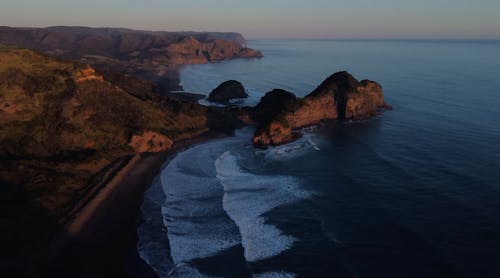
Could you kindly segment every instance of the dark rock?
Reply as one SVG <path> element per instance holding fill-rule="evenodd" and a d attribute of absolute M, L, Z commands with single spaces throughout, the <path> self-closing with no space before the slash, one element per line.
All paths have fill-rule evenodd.
<path fill-rule="evenodd" d="M 279 145 L 289 143 L 294 141 L 303 135 L 299 132 L 294 132 L 289 124 L 281 119 L 277 119 L 270 122 L 262 127 L 257 129 L 252 139 L 252 143 L 253 143 L 255 147 L 266 149 L 268 145 Z"/>
<path fill-rule="evenodd" d="M 224 82 L 212 91 L 209 96 L 209 100 L 213 102 L 226 102 L 232 99 L 243 98 L 248 97 L 243 86 L 240 82 L 234 80 L 230 80 Z"/>
<path fill-rule="evenodd" d="M 252 119 L 256 122 L 263 123 L 268 123 L 280 113 L 284 111 L 293 111 L 296 107 L 298 105 L 299 101 L 296 96 L 292 93 L 281 89 L 275 89 L 267 93 L 261 99 L 257 106 L 253 110 L 251 114 Z"/>

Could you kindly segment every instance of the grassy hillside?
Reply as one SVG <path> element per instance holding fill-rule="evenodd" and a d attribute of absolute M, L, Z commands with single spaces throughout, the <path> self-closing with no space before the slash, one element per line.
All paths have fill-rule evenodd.
<path fill-rule="evenodd" d="M 217 127 L 218 123 L 214 119 L 220 117 L 200 105 L 165 99 L 150 92 L 155 87 L 147 82 L 128 77 L 113 76 L 112 81 L 85 64 L 61 61 L 29 50 L 0 45 L 0 192 L 3 216 L 0 222 L 1 235 L 2 239 L 18 240 L 29 246 L 50 237 L 59 223 L 82 197 L 99 183 L 110 170 L 119 168 L 135 151 L 129 144 L 133 136 L 148 132 L 154 132 L 167 137 L 173 141 L 191 137 Z M 23 252 L 21 248 L 17 247 L 11 252 Z"/>

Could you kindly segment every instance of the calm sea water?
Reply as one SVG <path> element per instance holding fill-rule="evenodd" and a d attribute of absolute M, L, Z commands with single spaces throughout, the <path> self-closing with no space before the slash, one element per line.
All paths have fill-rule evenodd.
<path fill-rule="evenodd" d="M 222 81 L 235 78 L 243 83 L 250 95 L 244 104 L 255 104 L 268 90 L 281 87 L 303 97 L 329 75 L 340 70 L 349 70 L 356 78 L 377 80 L 383 86 L 386 101 L 395 108 L 375 119 L 306 130 L 303 138 L 291 144 L 262 151 L 256 150 L 250 145 L 251 127 L 238 131 L 235 137 L 217 140 L 196 146 L 181 153 L 168 163 L 159 178 L 146 195 L 144 206 L 145 222 L 139 229 L 139 251 L 142 257 L 164 277 L 500 277 L 500 43 L 471 41 L 346 41 L 324 40 L 268 40 L 250 42 L 250 46 L 264 51 L 264 59 L 230 61 L 207 65 L 187 66 L 182 72 L 182 84 L 186 90 L 207 94 Z"/>

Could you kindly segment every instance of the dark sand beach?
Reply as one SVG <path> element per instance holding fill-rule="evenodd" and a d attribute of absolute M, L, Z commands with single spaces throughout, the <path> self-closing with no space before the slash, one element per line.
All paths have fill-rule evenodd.
<path fill-rule="evenodd" d="M 119 171 L 113 177 L 76 215 L 74 219 L 66 225 L 66 234 L 62 234 L 56 241 L 61 251 L 51 261 L 42 276 L 73 277 L 157 277 L 156 273 L 140 258 L 137 249 L 137 227 L 141 220 L 141 207 L 144 192 L 148 189 L 166 161 L 178 152 L 192 145 L 216 138 L 227 136 L 223 133 L 208 133 L 194 138 L 176 142 L 170 151 L 158 153 L 136 155 Z M 74 273 L 77 268 L 80 272 Z"/>

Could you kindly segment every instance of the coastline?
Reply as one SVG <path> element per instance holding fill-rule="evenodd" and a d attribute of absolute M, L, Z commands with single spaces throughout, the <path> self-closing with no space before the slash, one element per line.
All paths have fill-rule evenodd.
<path fill-rule="evenodd" d="M 314 200 L 281 209 L 268 214 L 269 223 L 288 225 L 282 231 L 290 231 L 305 243 L 295 253 L 250 267 L 259 271 L 264 264 L 295 273 L 298 268 L 299 276 L 320 276 L 346 269 L 348 273 L 340 273 L 339 276 L 360 275 L 403 275 L 413 268 L 415 275 L 445 275 L 453 276 L 495 273 L 494 252 L 495 247 L 487 238 L 494 238 L 498 226 L 494 221 L 494 201 L 495 176 L 490 176 L 495 164 L 485 165 L 480 162 L 492 160 L 495 149 L 488 148 L 488 143 L 494 142 L 495 129 L 484 118 L 476 98 L 469 99 L 473 114 L 466 118 L 454 118 L 454 113 L 465 109 L 454 105 L 460 97 L 470 96 L 468 82 L 458 82 L 454 85 L 440 84 L 456 93 L 456 99 L 446 94 L 432 94 L 438 80 L 443 77 L 435 68 L 421 68 L 430 75 L 411 77 L 397 74 L 386 77 L 389 68 L 399 71 L 399 67 L 375 67 L 372 63 L 392 58 L 381 55 L 373 60 L 354 60 L 352 65 L 361 69 L 379 71 L 386 83 L 393 104 L 398 110 L 374 119 L 334 125 L 326 130 L 310 130 L 324 138 L 322 142 L 315 140 L 315 136 L 304 136 L 322 148 L 307 159 L 298 158 L 287 163 L 278 160 L 278 170 L 274 164 L 266 164 L 269 175 L 278 174 L 279 170 L 289 170 L 301 177 L 303 182 L 314 190 Z M 130 256 L 121 261 L 127 266 L 139 262 L 144 272 L 113 274 L 107 276 L 149 276 L 148 268 L 134 253 L 134 243 L 131 239 Z M 65 276 L 93 276 L 80 271 L 93 263 L 81 258 L 81 267 L 76 256 L 73 272 Z M 479 71 L 469 73 L 472 79 L 496 80 L 485 71 L 479 70 L 484 63 L 470 64 Z M 160 168 L 173 164 L 168 162 L 184 155 L 184 149 L 179 149 L 168 155 Z M 230 264 L 231 254 L 224 254 L 222 264 L 213 264 L 214 260 L 207 259 L 205 265 L 216 268 Z M 409 65 L 401 64 L 401 71 L 410 72 L 419 60 L 417 56 L 408 60 Z M 100 259 L 118 261 L 115 255 L 122 252 L 117 250 L 108 257 L 100 254 Z M 197 148 L 195 143 L 187 146 L 187 153 Z M 493 92 L 480 87 L 485 95 L 494 96 Z M 471 130 L 463 132 L 463 123 L 470 124 Z M 443 54 L 443 65 L 447 59 L 460 60 Z M 443 76 L 452 79 L 456 73 L 452 71 Z M 292 70 L 284 73 L 287 77 L 296 75 Z M 111 247 L 99 247 L 96 251 L 111 250 Z M 167 182 L 171 172 L 167 168 L 165 172 Z M 35 230 L 36 226 L 26 225 L 26 229 Z M 465 176 L 459 175 L 463 169 L 468 169 Z M 212 140 L 216 143 L 233 138 Z M 143 218 L 148 219 L 145 205 Z M 161 227 L 155 230 L 166 235 Z M 157 174 L 152 186 L 160 179 Z M 464 223 L 466 228 L 456 232 Z M 465 162 L 457 160 L 457 153 Z M 147 165 L 141 158 L 139 165 Z M 346 56 L 351 57 L 349 46 Z M 106 276 L 101 272 L 94 276 Z M 408 84 L 417 86 L 408 89 Z M 167 192 L 173 187 L 169 183 Z M 118 243 L 127 241 L 114 239 Z M 193 230 L 203 233 L 204 229 Z M 483 155 L 483 149 L 490 151 Z M 487 107 L 487 101 L 481 107 Z M 187 183 L 177 182 L 181 186 Z M 300 79 L 308 78 L 305 74 Z M 157 252 L 161 255 L 168 252 Z"/>
<path fill-rule="evenodd" d="M 175 142 L 170 150 L 158 153 L 136 154 L 123 168 L 116 172 L 109 182 L 100 189 L 95 195 L 75 216 L 66 226 L 65 233 L 58 239 L 55 249 L 59 251 L 49 263 L 44 272 L 47 276 L 90 277 L 157 277 L 153 269 L 140 258 L 137 249 L 138 236 L 137 229 L 141 222 L 142 216 L 141 208 L 144 198 L 144 193 L 151 185 L 165 164 L 177 153 L 193 145 L 210 140 L 229 136 L 231 133 L 217 132 L 209 132 L 192 138 Z M 75 269 L 83 270 L 79 273 L 75 273 Z"/>

